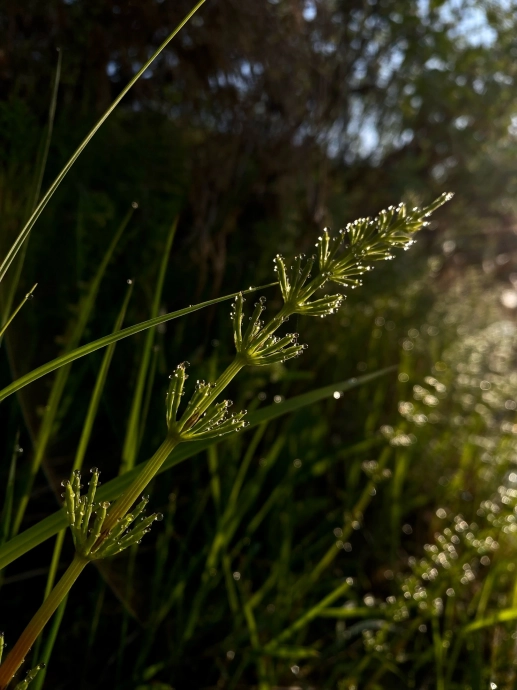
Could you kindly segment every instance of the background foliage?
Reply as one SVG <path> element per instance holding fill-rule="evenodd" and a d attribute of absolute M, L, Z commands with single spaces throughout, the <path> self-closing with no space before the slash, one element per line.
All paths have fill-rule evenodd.
<path fill-rule="evenodd" d="M 232 388 L 231 397 L 249 410 L 395 363 L 399 371 L 227 441 L 168 472 L 153 485 L 152 502 L 167 518 L 137 554 L 87 572 L 70 597 L 45 680 L 46 687 L 175 688 L 242 687 L 395 688 L 514 687 L 516 598 L 514 567 L 515 441 L 515 188 L 516 116 L 513 100 L 517 50 L 514 2 L 470 0 L 209 1 L 136 86 L 92 142 L 41 217 L 30 238 L 17 299 L 38 281 L 36 297 L 19 315 L 3 341 L 0 373 L 5 384 L 69 347 L 91 282 L 116 230 L 134 201 L 139 202 L 105 273 L 81 343 L 111 332 L 130 278 L 136 281 L 125 324 L 150 318 L 159 268 L 173 220 L 180 214 L 158 308 L 164 312 L 271 280 L 273 255 L 309 252 L 323 224 L 337 227 L 397 202 L 426 203 L 448 188 L 456 193 L 411 251 L 366 278 L 364 288 L 350 294 L 338 317 L 319 324 L 301 319 L 296 325 L 310 349 L 295 363 L 248 371 Z M 190 7 L 186 0 L 117 3 L 109 1 L 4 2 L 0 11 L 0 248 L 3 257 L 32 206 L 59 46 L 62 54 L 62 72 L 44 190 L 108 104 Z M 139 463 L 151 455 L 164 434 L 163 401 L 169 372 L 187 358 L 197 378 L 212 378 L 229 360 L 232 347 L 227 305 L 211 308 L 157 329 L 147 372 L 135 454 Z M 71 367 L 21 529 L 55 510 L 62 479 L 69 474 L 103 353 L 96 353 Z M 85 460 L 110 478 L 119 472 L 146 334 L 117 344 Z M 5 486 L 17 431 L 23 451 L 16 463 L 15 506 L 21 499 L 53 379 L 49 375 L 2 404 L 2 477 Z M 53 545 L 49 541 L 3 571 L 2 627 L 13 641 L 42 598 Z M 0 289 L 2 309 L 7 310 L 12 282 Z M 68 563 L 72 545 L 66 541 L 61 561 Z M 324 600 L 339 587 L 335 602 Z"/>

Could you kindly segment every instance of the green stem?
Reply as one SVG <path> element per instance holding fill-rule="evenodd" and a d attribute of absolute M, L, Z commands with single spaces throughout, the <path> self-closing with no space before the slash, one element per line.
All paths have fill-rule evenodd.
<path fill-rule="evenodd" d="M 89 561 L 76 554 L 72 562 L 58 583 L 36 613 L 0 667 L 0 690 L 5 690 L 7 686 L 25 659 L 35 641 L 51 617 L 65 597 L 88 562 Z"/>
<path fill-rule="evenodd" d="M 200 417 L 208 408 L 212 403 L 221 393 L 244 367 L 246 363 L 244 359 L 240 355 L 236 355 L 234 360 L 219 377 L 212 392 L 206 397 L 196 409 L 196 414 Z"/>
<path fill-rule="evenodd" d="M 178 437 L 168 435 L 152 457 L 145 465 L 142 470 L 124 493 L 120 497 L 116 502 L 108 514 L 103 526 L 103 536 L 114 527 L 118 520 L 128 513 L 132 506 L 153 478 L 172 451 L 177 446 L 180 441 Z"/>

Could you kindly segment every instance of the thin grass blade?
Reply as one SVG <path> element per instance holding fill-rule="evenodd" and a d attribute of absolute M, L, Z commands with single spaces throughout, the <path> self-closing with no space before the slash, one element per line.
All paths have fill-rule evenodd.
<path fill-rule="evenodd" d="M 134 468 L 138 452 L 140 440 L 140 423 L 142 408 L 142 404 L 156 330 L 152 328 L 147 330 L 134 393 L 122 453 L 122 462 L 120 468 L 120 475 Z M 151 319 L 158 316 L 168 262 L 178 223 L 178 217 L 176 216 L 168 233 L 158 274 L 151 311 Z"/>
<path fill-rule="evenodd" d="M 24 375 L 0 391 L 0 402 L 22 388 L 45 375 L 95 351 L 132 335 L 166 322 L 189 314 L 199 310 L 234 298 L 241 292 L 245 294 L 254 292 L 277 285 L 276 281 L 269 284 L 256 287 L 210 300 L 142 322 L 122 330 L 117 333 L 113 333 L 84 345 L 60 356 Z"/>
<path fill-rule="evenodd" d="M 0 330 L 0 339 L 2 338 L 5 332 L 16 316 L 28 300 L 32 299 L 33 293 L 37 286 L 37 282 L 25 296 L 18 306 L 11 315 L 11 316 L 7 318 L 6 322 Z"/>

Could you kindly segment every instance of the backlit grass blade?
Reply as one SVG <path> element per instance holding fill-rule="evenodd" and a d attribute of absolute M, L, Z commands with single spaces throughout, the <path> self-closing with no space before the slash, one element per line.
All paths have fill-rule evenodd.
<path fill-rule="evenodd" d="M 51 437 L 55 430 L 55 423 L 61 401 L 71 368 L 67 366 L 60 369 L 55 377 L 36 440 L 29 473 L 13 524 L 13 534 L 18 533 L 29 499 L 33 483 L 47 449 Z M 101 262 L 85 296 L 80 302 L 78 312 L 78 317 L 67 340 L 67 349 L 76 348 L 83 334 L 95 303 L 102 279 L 119 241 L 135 210 L 131 208 L 120 224 Z"/>
<path fill-rule="evenodd" d="M 147 330 L 134 393 L 122 452 L 122 462 L 120 468 L 120 475 L 134 468 L 140 442 L 140 423 L 145 386 L 151 358 L 155 334 L 155 328 Z M 151 311 L 151 319 L 158 316 L 165 277 L 171 249 L 177 228 L 178 218 L 176 216 L 168 233 L 157 278 Z"/>
<path fill-rule="evenodd" d="M 117 333 L 113 333 L 84 345 L 60 356 L 24 375 L 0 391 L 0 402 L 27 385 L 51 372 L 93 352 L 132 335 L 166 322 L 189 314 L 204 308 L 232 299 L 242 292 L 243 295 L 274 286 L 278 283 L 274 282 L 269 284 L 256 287 L 243 291 L 236 292 L 228 295 L 210 300 L 142 322 L 122 330 Z"/>
<path fill-rule="evenodd" d="M 292 412 L 331 396 L 335 391 L 346 392 L 394 371 L 397 367 L 389 367 L 384 369 L 317 389 L 256 411 L 250 414 L 248 420 L 250 424 L 245 430 L 250 429 L 266 421 L 270 421 L 287 413 Z M 46 518 L 14 538 L 0 548 L 0 570 L 25 553 L 54 535 L 61 529 L 67 526 L 66 514 L 61 510 Z M 223 442 L 224 438 L 217 438 L 208 440 L 182 444 L 175 449 L 161 467 L 159 473 L 165 471 L 187 459 L 207 450 L 210 445 Z M 141 470 L 142 463 L 129 472 L 102 485 L 98 492 L 98 500 L 115 500 L 130 485 L 135 477 Z"/>
<path fill-rule="evenodd" d="M 195 6 L 177 26 L 124 88 L 81 143 L 70 159 L 61 171 L 39 203 L 20 233 L 6 256 L 0 265 L 0 281 L 2 281 L 9 267 L 28 236 L 36 221 L 55 192 L 67 174 L 95 134 L 115 109 L 132 87 L 169 43 L 203 4 L 206 0 L 200 0 Z"/>

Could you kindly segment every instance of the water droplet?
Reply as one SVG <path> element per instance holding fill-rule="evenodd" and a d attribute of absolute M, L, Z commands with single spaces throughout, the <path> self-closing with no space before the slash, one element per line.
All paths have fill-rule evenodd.
<path fill-rule="evenodd" d="M 155 517 L 155 520 L 157 521 L 161 521 L 165 518 L 164 517 L 162 513 L 157 513 Z"/>
<path fill-rule="evenodd" d="M 94 467 L 90 469 L 90 473 L 93 474 L 100 474 L 99 469 L 96 467 Z"/>
<path fill-rule="evenodd" d="M 130 278 L 128 279 L 126 280 L 128 281 L 126 281 L 128 285 L 132 285 L 133 284 L 133 280 Z"/>
<path fill-rule="evenodd" d="M 31 293 L 30 293 L 26 295 L 26 300 L 32 300 L 34 297 L 35 296 Z"/>

